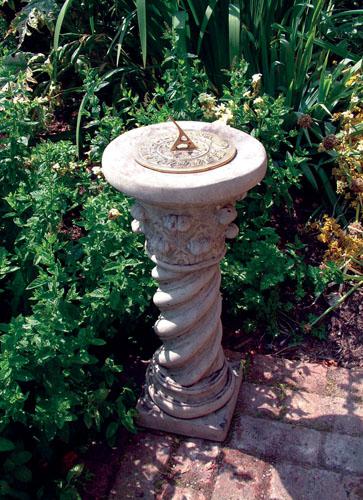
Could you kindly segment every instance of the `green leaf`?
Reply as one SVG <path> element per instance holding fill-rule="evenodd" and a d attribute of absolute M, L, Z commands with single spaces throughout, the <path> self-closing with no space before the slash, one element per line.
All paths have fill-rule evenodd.
<path fill-rule="evenodd" d="M 315 178 L 313 173 L 311 169 L 306 163 L 302 163 L 301 166 L 301 168 L 306 178 L 317 192 L 319 191 L 318 185 Z"/>
<path fill-rule="evenodd" d="M 29 0 L 26 4 L 17 14 L 11 24 L 11 29 L 18 32 L 19 36 L 19 46 L 23 43 L 26 36 L 32 34 L 32 30 L 40 31 L 40 30 L 44 25 L 51 31 L 53 31 L 55 17 L 58 10 L 58 6 L 55 0 Z"/>
<path fill-rule="evenodd" d="M 62 27 L 65 16 L 69 8 L 73 1 L 74 0 L 66 0 L 63 5 L 57 18 L 54 34 L 53 41 L 53 50 L 57 50 L 59 46 L 59 40 Z"/>
<path fill-rule="evenodd" d="M 113 440 L 119 428 L 119 424 L 115 422 L 111 422 L 107 427 L 106 432 L 106 438 L 108 442 L 113 442 Z"/>
<path fill-rule="evenodd" d="M 6 452 L 11 451 L 15 449 L 15 446 L 13 442 L 5 438 L 0 437 L 0 452 Z"/>
<path fill-rule="evenodd" d="M 88 102 L 89 96 L 87 92 L 83 97 L 78 111 L 76 126 L 76 141 L 77 153 L 79 159 L 81 155 L 81 126 L 82 116 Z"/>
<path fill-rule="evenodd" d="M 144 68 L 146 66 L 147 50 L 147 33 L 146 10 L 146 0 L 136 0 L 137 17 L 138 21 L 140 41 L 142 54 L 143 64 Z"/>
<path fill-rule="evenodd" d="M 228 17 L 229 33 L 229 56 L 230 68 L 236 62 L 240 54 L 240 35 L 241 31 L 240 16 L 240 4 L 239 0 L 231 0 L 229 4 L 229 13 Z"/>
<path fill-rule="evenodd" d="M 13 472 L 14 477 L 18 480 L 22 482 L 29 483 L 32 479 L 32 474 L 31 470 L 27 467 L 23 465 L 16 467 Z"/>
<path fill-rule="evenodd" d="M 32 453 L 28 452 L 30 451 L 23 451 L 15 452 L 11 454 L 11 459 L 14 464 L 18 465 L 22 465 L 28 462 L 32 457 Z"/>
<path fill-rule="evenodd" d="M 84 469 L 84 465 L 85 464 L 81 463 L 73 466 L 68 472 L 66 478 L 68 482 L 70 482 L 81 475 Z"/>
<path fill-rule="evenodd" d="M 198 38 L 197 53 L 199 55 L 202 44 L 203 39 L 209 22 L 217 3 L 218 3 L 218 0 L 211 0 L 205 11 L 200 30 Z"/>

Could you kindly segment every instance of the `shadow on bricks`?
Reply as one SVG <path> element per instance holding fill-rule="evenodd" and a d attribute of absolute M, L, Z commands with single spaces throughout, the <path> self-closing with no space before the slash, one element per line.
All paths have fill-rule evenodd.
<path fill-rule="evenodd" d="M 104 493 L 93 498 L 125 499 L 188 500 L 325 500 L 363 499 L 363 371 L 328 367 L 322 365 L 296 362 L 270 356 L 255 355 L 242 385 L 228 440 L 221 444 L 203 440 L 183 438 L 173 435 L 140 431 L 119 449 L 119 458 L 115 476 Z"/>

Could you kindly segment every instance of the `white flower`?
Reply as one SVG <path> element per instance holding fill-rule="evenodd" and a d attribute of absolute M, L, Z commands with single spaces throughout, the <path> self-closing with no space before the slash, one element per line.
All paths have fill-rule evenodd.
<path fill-rule="evenodd" d="M 253 104 L 257 106 L 260 106 L 258 105 L 263 104 L 264 101 L 262 97 L 257 97 L 259 98 L 254 99 Z"/>
<path fill-rule="evenodd" d="M 210 107 L 215 105 L 216 100 L 214 96 L 207 93 L 201 93 L 198 98 L 199 102 L 203 105 L 207 107 Z"/>
<path fill-rule="evenodd" d="M 218 121 L 223 123 L 226 124 L 232 120 L 233 120 L 233 114 L 231 110 L 227 108 L 220 113 L 218 113 Z"/>
<path fill-rule="evenodd" d="M 98 177 L 102 177 L 102 168 L 98 166 L 94 166 L 96 167 L 92 167 L 92 173 Z"/>
<path fill-rule="evenodd" d="M 261 73 L 257 73 L 252 76 L 252 87 L 254 95 L 258 94 L 259 90 L 260 90 L 261 84 L 262 75 Z"/>
<path fill-rule="evenodd" d="M 227 110 L 225 109 L 227 109 L 225 104 L 223 103 L 219 105 L 216 108 L 216 113 L 217 115 L 222 114 Z"/>
<path fill-rule="evenodd" d="M 252 84 L 256 84 L 260 82 L 262 77 L 262 74 L 261 73 L 257 73 L 257 74 L 252 75 Z"/>

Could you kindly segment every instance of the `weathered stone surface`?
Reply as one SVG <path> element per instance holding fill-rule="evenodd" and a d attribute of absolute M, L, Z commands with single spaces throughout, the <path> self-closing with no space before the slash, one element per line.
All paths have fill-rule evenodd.
<path fill-rule="evenodd" d="M 153 460 L 143 458 L 144 462 L 137 462 L 134 452 L 129 453 L 129 448 L 122 451 L 128 458 L 129 470 L 123 466 L 122 473 L 126 480 L 119 482 L 116 498 L 154 498 L 162 500 L 363 500 L 363 462 L 362 403 L 357 395 L 362 389 L 363 381 L 351 374 L 355 383 L 343 388 L 348 376 L 345 370 L 333 369 L 334 380 L 341 385 L 340 396 L 316 393 L 298 389 L 293 390 L 286 384 L 278 382 L 270 384 L 245 383 L 241 391 L 229 439 L 226 446 L 201 440 L 174 441 L 170 461 L 167 453 L 162 454 L 163 458 L 155 471 Z M 129 488 L 129 496 L 124 496 L 125 487 Z M 160 435 L 155 437 L 162 442 L 165 437 Z M 271 361 L 269 356 L 266 365 Z"/>
<path fill-rule="evenodd" d="M 216 479 L 215 487 L 212 496 L 212 500 L 219 500 L 223 499 L 234 500 L 253 500 L 262 498 L 270 482 L 270 474 L 271 466 L 265 461 L 231 448 L 224 448 L 221 454 L 220 461 L 221 464 Z"/>
<path fill-rule="evenodd" d="M 280 417 L 282 400 L 285 396 L 283 391 L 278 387 L 274 387 L 249 383 L 245 381 L 241 386 L 237 406 L 238 411 L 244 414 L 258 417 L 263 416 L 276 418 Z"/>
<path fill-rule="evenodd" d="M 241 370 L 237 372 L 238 364 L 232 371 L 235 381 L 235 390 L 232 396 L 226 404 L 218 410 L 201 417 L 190 419 L 182 419 L 171 416 L 161 410 L 150 398 L 148 392 L 144 391 L 143 395 L 139 400 L 137 406 L 138 413 L 137 422 L 139 426 L 187 436 L 191 437 L 207 439 L 214 441 L 224 441 L 227 435 L 233 415 L 240 385 L 242 380 Z"/>
<path fill-rule="evenodd" d="M 268 420 L 264 418 L 255 418 L 242 415 L 235 420 L 230 439 L 229 446 L 255 456 L 259 457 L 310 465 L 317 465 L 320 446 L 322 435 L 318 431 L 275 421 Z"/>
<path fill-rule="evenodd" d="M 334 434 L 328 433 L 325 437 L 323 449 L 322 464 L 327 468 L 336 469 L 336 470 L 359 474 L 363 474 L 363 438 L 353 437 L 335 433 Z"/>
<path fill-rule="evenodd" d="M 326 499 L 333 500 L 342 500 L 355 498 L 351 496 L 356 488 L 355 484 L 348 485 L 343 483 L 341 475 L 334 472 L 316 468 L 308 468 L 284 463 L 273 465 L 271 472 L 271 481 L 269 489 L 265 493 L 265 498 L 271 500 L 322 500 Z"/>
<path fill-rule="evenodd" d="M 354 406 L 353 400 L 361 404 L 363 400 L 363 370 L 357 369 L 350 370 L 342 368 L 329 367 L 327 374 L 327 378 L 326 395 L 330 397 L 337 396 L 343 397 L 351 402 L 351 406 Z"/>
<path fill-rule="evenodd" d="M 243 414 L 258 417 L 269 417 L 319 430 L 330 431 L 357 436 L 363 435 L 363 407 L 348 397 L 330 397 L 304 391 L 291 390 L 282 384 L 277 384 L 273 386 L 261 385 L 244 382 L 241 387 L 237 407 L 237 411 Z"/>
<path fill-rule="evenodd" d="M 170 467 L 170 475 L 177 484 L 198 489 L 201 487 L 206 488 L 211 487 L 217 468 L 217 463 L 216 459 L 220 452 L 220 444 L 198 439 L 183 441 L 180 446 L 174 454 Z"/>
<path fill-rule="evenodd" d="M 282 412 L 284 421 L 294 422 L 300 425 L 325 431 L 331 431 L 359 436 L 363 435 L 363 408 L 355 404 L 351 405 L 345 398 L 339 397 L 329 397 L 302 391 L 286 391 L 285 398 L 282 403 Z"/>
<path fill-rule="evenodd" d="M 201 491 L 197 491 L 191 488 L 180 487 L 170 483 L 164 484 L 160 493 L 155 496 L 155 500 L 207 500 L 207 498 Z"/>
<path fill-rule="evenodd" d="M 135 160 L 135 154 L 139 141 L 146 140 L 148 135 L 163 128 L 169 130 L 174 128 L 173 123 L 163 124 L 157 124 L 146 127 L 140 127 L 121 135 L 109 144 L 104 153 L 102 160 L 102 169 L 107 181 L 117 189 L 136 199 L 142 199 L 147 203 L 170 206 L 202 206 L 208 203 L 212 205 L 224 204 L 226 198 L 237 199 L 244 193 L 256 185 L 265 175 L 267 162 L 266 153 L 261 143 L 249 135 L 231 127 L 218 123 L 206 123 L 190 122 L 178 122 L 184 129 L 209 131 L 225 137 L 235 144 L 237 151 L 237 156 L 231 162 L 224 166 L 208 171 L 195 174 L 165 174 L 142 167 Z"/>
<path fill-rule="evenodd" d="M 269 385 L 282 384 L 294 388 L 298 388 L 305 391 L 320 394 L 325 394 L 327 379 L 327 368 L 321 365 L 288 360 L 271 356 L 255 355 L 252 359 L 251 365 L 248 370 L 247 379 L 251 382 L 268 384 Z"/>
<path fill-rule="evenodd" d="M 343 477 L 342 482 L 343 487 L 347 494 L 347 498 L 350 500 L 362 500 L 363 496 L 363 474 L 359 476 L 348 475 Z"/>
<path fill-rule="evenodd" d="M 173 442 L 172 436 L 147 433 L 138 435 L 132 439 L 128 446 L 121 451 L 121 457 L 120 466 L 116 478 L 115 483 L 110 493 L 109 500 L 119 500 L 134 499 L 139 497 L 148 500 L 154 499 L 157 483 L 165 469 L 169 460 Z"/>

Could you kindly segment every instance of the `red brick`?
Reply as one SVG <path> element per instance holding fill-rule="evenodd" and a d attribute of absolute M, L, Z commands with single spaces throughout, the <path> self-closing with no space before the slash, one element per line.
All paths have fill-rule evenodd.
<path fill-rule="evenodd" d="M 192 488 L 187 488 L 176 486 L 167 482 L 163 487 L 161 492 L 155 496 L 155 500 L 207 500 L 207 498 L 202 492 L 193 490 Z"/>
<path fill-rule="evenodd" d="M 321 394 L 325 394 L 326 382 L 327 368 L 321 365 L 287 360 L 271 356 L 259 355 L 254 355 L 252 362 L 247 374 L 248 381 L 266 384 L 268 385 L 285 384 L 291 387 L 301 389 L 310 392 Z"/>
<path fill-rule="evenodd" d="M 293 422 L 308 427 L 326 431 L 330 431 L 349 434 L 358 436 L 363 435 L 363 408 L 357 406 L 352 409 L 345 399 L 338 397 L 326 397 L 312 393 L 301 391 L 294 392 L 288 389 L 283 405 L 283 409 L 284 421 Z"/>
<path fill-rule="evenodd" d="M 240 414 L 266 417 L 279 418 L 286 422 L 292 422 L 307 427 L 319 430 L 330 431 L 357 436 L 363 435 L 363 407 L 342 397 L 328 397 L 304 391 L 295 391 L 281 387 L 258 385 L 245 382 L 241 388 L 236 410 Z"/>
<path fill-rule="evenodd" d="M 241 413 L 256 416 L 265 416 L 278 417 L 281 410 L 281 389 L 244 382 L 243 382 L 241 387 L 236 409 Z"/>
<path fill-rule="evenodd" d="M 240 416 L 235 420 L 230 439 L 229 446 L 261 458 L 269 458 L 279 460 L 285 460 L 293 463 L 304 464 L 317 465 L 320 446 L 322 439 L 322 434 L 318 431 L 262 418 L 255 418 L 247 416 Z"/>
<path fill-rule="evenodd" d="M 220 451 L 220 445 L 216 443 L 199 439 L 191 439 L 183 442 L 173 456 L 170 469 L 170 475 L 174 481 L 184 486 L 193 487 L 197 490 L 200 486 L 207 487 L 212 484 L 217 467 L 217 463 L 216 459 Z"/>
<path fill-rule="evenodd" d="M 348 400 L 356 401 L 361 404 L 363 400 L 363 370 L 358 369 L 350 370 L 343 368 L 334 368 L 332 367 L 328 369 L 326 393 L 327 396 L 336 396 L 343 397 Z"/>
<path fill-rule="evenodd" d="M 271 481 L 269 491 L 266 491 L 266 497 L 270 500 L 316 500 L 320 499 L 341 500 L 354 497 L 349 496 L 349 490 L 342 484 L 341 475 L 334 472 L 316 468 L 306 468 L 294 465 L 281 463 L 274 466 L 271 473 Z"/>
<path fill-rule="evenodd" d="M 222 459 L 220 468 L 218 472 L 214 489 L 212 496 L 212 500 L 220 500 L 224 499 L 233 500 L 254 500 L 261 498 L 269 482 L 270 465 L 262 460 L 246 454 L 234 449 L 224 448 L 219 459 Z"/>
<path fill-rule="evenodd" d="M 146 433 L 140 433 L 132 439 L 130 443 L 120 451 L 121 457 L 120 465 L 113 488 L 110 493 L 110 499 L 120 500 L 133 499 L 141 497 L 145 500 L 154 499 L 155 495 L 155 486 L 157 482 L 161 478 L 161 474 L 165 469 L 169 460 L 173 441 L 171 436 Z"/>

